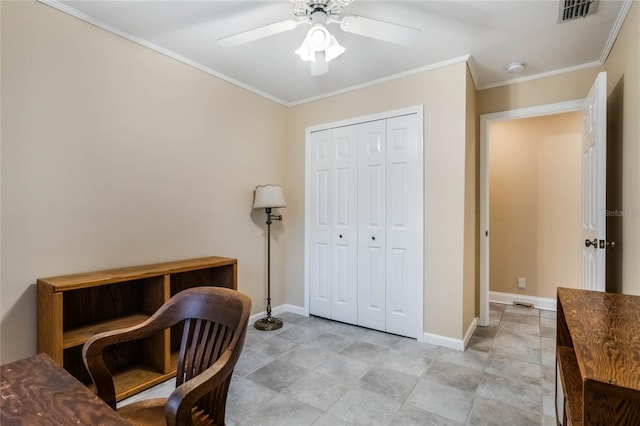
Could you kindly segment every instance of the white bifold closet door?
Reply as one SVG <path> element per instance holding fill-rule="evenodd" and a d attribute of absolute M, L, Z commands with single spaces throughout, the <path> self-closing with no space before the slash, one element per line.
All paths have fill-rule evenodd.
<path fill-rule="evenodd" d="M 357 132 L 355 127 L 349 126 L 312 133 L 311 138 L 311 164 L 310 239 L 310 312 L 317 315 L 353 324 L 357 323 L 357 154 Z"/>
<path fill-rule="evenodd" d="M 422 231 L 422 172 L 416 113 L 402 116 L 314 132 L 310 135 L 309 158 L 310 175 L 309 236 L 309 265 L 310 313 L 332 319 L 417 338 L 421 323 L 418 300 L 419 288 L 422 284 L 421 261 Z"/>

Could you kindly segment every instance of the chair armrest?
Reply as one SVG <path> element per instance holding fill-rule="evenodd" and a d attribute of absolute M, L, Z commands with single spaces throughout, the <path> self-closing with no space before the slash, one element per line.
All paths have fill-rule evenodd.
<path fill-rule="evenodd" d="M 125 342 L 138 340 L 152 335 L 166 328 L 173 324 L 168 324 L 154 316 L 143 322 L 134 326 L 122 329 L 100 333 L 93 336 L 84 344 L 82 352 L 83 361 L 96 387 L 96 394 L 110 406 L 115 410 L 116 406 L 116 400 L 115 387 L 113 382 L 113 378 L 104 361 L 103 354 L 104 349 L 108 346 Z"/>

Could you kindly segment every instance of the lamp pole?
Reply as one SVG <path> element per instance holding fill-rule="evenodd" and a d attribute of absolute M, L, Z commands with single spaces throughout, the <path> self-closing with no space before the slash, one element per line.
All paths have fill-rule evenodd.
<path fill-rule="evenodd" d="M 271 239 L 270 234 L 270 228 L 273 220 L 282 220 L 282 215 L 276 215 L 272 214 L 272 207 L 266 207 L 267 221 L 266 220 L 267 228 L 267 304 L 266 309 L 267 315 L 265 318 L 258 320 L 254 323 L 255 328 L 265 331 L 275 330 L 281 328 L 283 324 L 282 320 L 272 317 L 271 312 L 270 280 L 271 275 L 270 268 L 270 243 Z"/>

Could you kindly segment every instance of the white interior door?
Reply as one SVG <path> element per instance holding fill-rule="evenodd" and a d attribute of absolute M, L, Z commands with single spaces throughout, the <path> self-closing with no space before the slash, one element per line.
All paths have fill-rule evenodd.
<path fill-rule="evenodd" d="M 421 287 L 423 283 L 422 266 L 423 262 L 422 247 L 423 195 L 422 153 L 417 123 L 419 117 L 415 114 L 391 118 L 386 121 L 387 140 L 386 159 L 386 288 L 386 331 L 410 337 L 418 337 L 419 331 L 417 326 L 421 321 Z"/>
<path fill-rule="evenodd" d="M 358 280 L 357 271 L 357 198 L 358 194 L 357 173 L 357 129 L 353 126 L 339 127 L 332 130 L 332 180 L 330 208 L 333 223 L 331 241 L 332 268 L 331 273 L 331 318 L 340 321 L 355 324 L 357 320 L 357 284 Z"/>
<path fill-rule="evenodd" d="M 583 288 L 591 290 L 605 291 L 606 243 L 606 218 L 605 214 L 606 188 L 606 72 L 602 72 L 597 77 L 583 105 L 582 184 L 582 229 L 582 278 Z"/>
<path fill-rule="evenodd" d="M 309 304 L 310 313 L 321 316 L 355 324 L 357 320 L 357 194 L 357 134 L 353 126 L 312 132 L 310 136 L 310 177 L 311 197 L 309 205 L 310 228 L 309 233 L 309 287 L 310 291 Z"/>
<path fill-rule="evenodd" d="M 331 317 L 331 270 L 332 258 L 331 254 L 332 238 L 332 216 L 330 212 L 330 207 L 332 180 L 331 166 L 332 138 L 332 133 L 330 129 L 311 133 L 308 147 L 310 159 L 309 166 L 309 181 L 311 197 L 309 204 L 309 241 L 308 245 L 309 255 L 309 308 L 311 313 L 325 317 Z"/>
<path fill-rule="evenodd" d="M 379 330 L 385 331 L 386 303 L 386 255 L 385 251 L 386 243 L 385 215 L 386 211 L 386 175 L 385 171 L 386 161 L 386 130 L 385 119 L 358 125 L 358 236 L 358 325 Z"/>

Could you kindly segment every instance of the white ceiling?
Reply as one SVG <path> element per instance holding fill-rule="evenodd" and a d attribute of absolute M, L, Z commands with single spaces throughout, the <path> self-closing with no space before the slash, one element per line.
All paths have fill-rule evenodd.
<path fill-rule="evenodd" d="M 632 0 L 600 0 L 595 15 L 558 24 L 560 0 L 375 1 L 357 0 L 344 8 L 343 15 L 359 15 L 422 29 L 412 45 L 403 46 L 343 32 L 337 24 L 328 24 L 329 30 L 346 49 L 344 54 L 330 63 L 328 74 L 311 77 L 308 63 L 302 61 L 294 52 L 304 39 L 308 26 L 303 24 L 290 31 L 233 47 L 219 46 L 215 40 L 246 30 L 293 17 L 293 4 L 288 1 L 189 1 L 40 0 L 50 5 L 286 105 L 294 105 L 372 83 L 470 58 L 469 64 L 476 87 L 480 89 L 600 64 L 605 60 Z M 508 74 L 503 67 L 513 61 L 527 61 L 525 71 L 520 74 Z"/>

